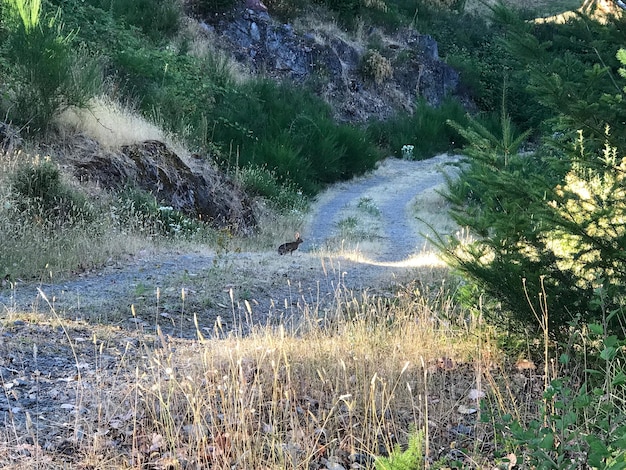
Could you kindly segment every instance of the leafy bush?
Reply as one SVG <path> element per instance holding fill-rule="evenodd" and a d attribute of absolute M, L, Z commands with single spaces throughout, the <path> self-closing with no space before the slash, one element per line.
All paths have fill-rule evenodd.
<path fill-rule="evenodd" d="M 515 82 L 508 76 L 516 62 L 507 51 L 502 42 L 506 34 L 506 28 L 489 21 L 485 16 L 438 8 L 426 4 L 420 9 L 416 19 L 416 29 L 424 34 L 429 34 L 437 40 L 440 57 L 461 73 L 463 84 L 471 94 L 473 101 L 478 105 L 480 110 L 487 113 L 499 110 L 504 86 L 508 86 L 507 95 L 512 105 L 510 111 L 512 119 L 516 122 L 522 122 L 523 117 L 518 118 L 518 106 L 527 106 L 528 100 L 521 98 L 518 102 L 512 98 L 517 95 L 519 89 L 523 90 L 527 81 Z"/>
<path fill-rule="evenodd" d="M 218 68 L 211 57 L 202 61 L 170 51 L 164 51 L 138 45 L 118 52 L 114 58 L 122 84 L 122 89 L 127 96 L 135 97 L 140 104 L 143 114 L 162 124 L 167 130 L 188 136 L 191 141 L 201 144 L 200 140 L 206 137 L 206 126 L 201 125 L 206 122 L 218 97 L 224 92 L 222 87 L 228 83 L 228 70 Z"/>
<path fill-rule="evenodd" d="M 341 18 L 346 19 L 354 16 L 358 14 L 361 9 L 363 5 L 361 0 L 315 0 L 319 3 L 323 4 L 333 11 L 337 12 Z"/>
<path fill-rule="evenodd" d="M 469 157 L 461 169 L 459 181 L 451 182 L 448 197 L 453 206 L 453 216 L 463 226 L 468 226 L 480 239 L 462 248 L 456 241 L 447 247 L 449 258 L 464 273 L 502 303 L 514 319 L 531 328 L 537 328 L 537 314 L 549 298 L 553 307 L 548 326 L 553 337 L 563 337 L 572 321 L 605 321 L 610 328 L 619 328 L 618 324 L 608 323 L 606 312 L 620 307 L 623 296 L 620 288 L 625 284 L 626 261 L 622 253 L 626 245 L 626 233 L 623 222 L 626 218 L 624 187 L 625 161 L 617 157 L 619 149 L 611 146 L 608 132 L 604 149 L 587 151 L 582 133 L 571 149 L 558 149 L 553 160 L 547 151 L 521 156 L 517 151 L 523 135 L 514 139 L 507 120 L 503 118 L 503 136 L 498 139 L 475 124 L 462 131 L 472 146 L 466 150 Z M 599 305 L 595 298 L 598 292 L 603 292 L 603 303 Z"/>
<path fill-rule="evenodd" d="M 226 94 L 216 104 L 216 118 L 210 126 L 213 130 L 212 140 L 222 147 L 222 153 L 228 155 L 229 148 L 236 152 L 224 166 L 234 163 L 241 167 L 248 165 L 265 167 L 287 181 L 291 181 L 306 194 L 314 194 L 325 184 L 350 177 L 372 168 L 379 157 L 378 152 L 360 129 L 348 125 L 336 124 L 333 120 L 328 105 L 312 94 L 286 83 L 280 84 L 264 81 L 250 83 L 240 90 Z"/>
<path fill-rule="evenodd" d="M 362 76 L 373 81 L 378 85 L 380 85 L 393 76 L 393 68 L 390 60 L 385 57 L 375 50 L 370 50 L 362 57 L 361 62 L 360 69 Z"/>
<path fill-rule="evenodd" d="M 282 182 L 275 172 L 263 167 L 249 165 L 242 168 L 237 171 L 237 178 L 240 183 L 246 192 L 252 196 L 260 196 L 266 199 L 274 209 L 281 211 L 304 211 L 307 206 L 307 201 L 301 190 L 296 187 L 292 182 Z"/>
<path fill-rule="evenodd" d="M 626 377 L 623 372 L 624 358 L 623 352 L 624 342 L 611 335 L 607 335 L 600 324 L 590 324 L 581 343 L 589 345 L 580 359 L 586 366 L 581 378 L 576 373 L 553 379 L 543 394 L 543 401 L 539 403 L 541 415 L 527 423 L 521 422 L 508 415 L 494 421 L 510 449 L 517 457 L 517 465 L 521 468 L 552 469 L 570 469 L 589 468 L 611 470 L 626 468 L 626 425 L 624 418 L 626 411 L 623 406 L 626 395 Z M 560 367 L 568 367 L 575 362 L 567 353 L 560 356 Z"/>
<path fill-rule="evenodd" d="M 178 31 L 181 17 L 183 13 L 179 2 L 172 0 L 135 0 L 131 2 L 123 0 L 87 0 L 90 5 L 108 12 L 115 18 L 121 20 L 129 26 L 138 28 L 153 41 L 160 42 L 167 38 L 171 37 Z"/>
<path fill-rule="evenodd" d="M 110 74 L 106 78 L 113 82 L 119 100 L 134 103 L 146 117 L 157 122 L 166 129 L 188 139 L 194 145 L 201 146 L 206 139 L 208 117 L 216 100 L 215 95 L 230 87 L 232 82 L 228 60 L 209 54 L 199 58 L 185 54 L 183 50 L 161 46 L 161 41 L 168 38 L 167 31 L 158 30 L 160 40 L 152 40 L 135 28 L 128 28 L 125 18 L 119 18 L 107 7 L 110 2 L 90 1 L 102 5 L 102 9 L 85 2 L 63 2 L 63 8 L 67 15 L 66 26 L 72 28 L 76 36 L 76 41 L 85 44 L 86 52 L 104 57 L 106 69 Z M 170 2 L 162 0 L 161 6 L 166 9 Z"/>
<path fill-rule="evenodd" d="M 200 231 L 203 226 L 202 222 L 190 218 L 181 212 L 169 206 L 164 206 L 158 203 L 157 199 L 150 193 L 134 187 L 128 187 L 119 194 L 119 212 L 118 217 L 123 225 L 132 220 L 138 220 L 142 221 L 143 229 L 162 235 L 188 237 Z"/>
<path fill-rule="evenodd" d="M 626 40 L 626 34 L 620 26 L 612 23 L 602 24 L 582 16 L 562 25 L 550 24 L 534 24 L 518 14 L 502 6 L 497 6 L 492 10 L 496 26 L 507 34 L 502 36 L 505 49 L 503 56 L 509 58 L 502 64 L 510 73 L 511 79 L 506 83 L 512 118 L 517 122 L 547 132 L 554 132 L 553 126 L 558 120 L 559 130 L 593 129 L 593 133 L 603 139 L 603 121 L 612 123 L 619 122 L 624 116 L 623 106 L 603 106 L 604 98 L 623 92 L 615 80 L 620 64 L 616 57 L 617 51 Z M 598 110 L 602 105 L 606 115 L 601 119 Z"/>
<path fill-rule="evenodd" d="M 99 87 L 100 76 L 98 63 L 84 55 L 80 58 L 72 53 L 73 41 L 73 33 L 64 33 L 59 11 L 54 15 L 42 18 L 37 2 L 30 4 L 33 9 L 20 14 L 11 13 L 12 3 L 5 4 L 3 22 L 5 28 L 0 39 L 0 67 L 5 78 L 4 83 L 7 87 L 9 100 L 4 111 L 11 121 L 30 131 L 41 131 L 47 129 L 53 117 L 68 106 L 84 106 Z"/>
<path fill-rule="evenodd" d="M 93 215 L 89 203 L 83 194 L 73 190 L 62 182 L 59 168 L 49 161 L 36 161 L 32 163 L 22 163 L 9 177 L 9 184 L 17 200 L 17 209 L 41 220 L 56 226 L 63 224 L 81 223 L 92 219 Z"/>
<path fill-rule="evenodd" d="M 448 151 L 461 144 L 462 140 L 458 131 L 446 124 L 449 119 L 461 122 L 466 120 L 464 108 L 457 102 L 452 99 L 447 99 L 438 107 L 434 108 L 421 99 L 412 115 L 401 113 L 384 121 L 369 122 L 367 130 L 368 134 L 375 143 L 385 150 L 387 154 L 401 157 L 402 148 L 407 145 L 413 145 L 413 157 L 417 159 L 427 158 L 441 152 Z"/>
<path fill-rule="evenodd" d="M 518 154 L 520 140 L 515 137 L 511 120 L 503 117 L 500 137 L 474 122 L 461 132 L 471 145 L 467 150 L 468 157 L 457 182 L 451 184 L 449 194 L 455 217 L 461 225 L 469 227 L 480 239 L 465 248 L 454 244 L 447 248 L 451 261 L 489 294 L 500 301 L 514 319 L 531 328 L 537 328 L 535 312 L 540 311 L 542 299 L 549 298 L 553 306 L 549 327 L 553 337 L 563 337 L 572 321 L 597 321 L 622 303 L 620 286 L 624 285 L 626 235 L 623 228 L 626 212 L 623 195 L 624 163 L 621 158 L 626 140 L 626 132 L 621 124 L 626 118 L 610 67 L 600 67 L 563 52 L 561 58 L 547 53 L 552 43 L 541 43 L 528 30 L 528 24 L 513 22 L 509 47 L 518 51 L 517 57 L 528 60 L 530 91 L 556 118 L 544 123 L 559 140 L 548 139 L 543 147 L 532 155 Z M 606 297 L 602 309 L 595 299 L 599 290 Z M 626 64 L 626 53 L 619 53 L 617 57 Z"/>

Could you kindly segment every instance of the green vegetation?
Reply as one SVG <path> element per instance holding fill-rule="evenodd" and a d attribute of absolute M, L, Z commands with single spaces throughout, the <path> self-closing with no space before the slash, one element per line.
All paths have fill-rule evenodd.
<path fill-rule="evenodd" d="M 131 2 L 127 2 L 123 0 L 88 0 L 88 4 L 95 8 L 109 12 L 113 18 L 123 21 L 126 26 L 138 28 L 142 33 L 146 35 L 152 40 L 157 41 L 174 36 L 178 31 L 182 14 L 180 7 L 177 3 L 169 0 L 138 0 Z"/>
<path fill-rule="evenodd" d="M 252 196 L 260 196 L 266 200 L 276 209 L 281 212 L 288 211 L 305 211 L 308 205 L 308 201 L 305 195 L 292 182 L 281 182 L 275 171 L 270 170 L 265 167 L 261 167 L 252 165 L 248 165 L 240 169 L 236 175 L 237 179 L 242 185 L 246 192 Z"/>
<path fill-rule="evenodd" d="M 395 448 L 389 457 L 379 457 L 376 462 L 376 470 L 405 470 L 418 469 L 423 467 L 423 431 L 413 431 L 408 440 L 407 449 L 403 450 L 399 445 Z"/>
<path fill-rule="evenodd" d="M 362 59 L 361 69 L 361 73 L 366 80 L 372 81 L 378 85 L 382 84 L 393 75 L 393 68 L 390 60 L 383 56 L 376 50 L 368 50 Z"/>
<path fill-rule="evenodd" d="M 96 92 L 100 78 L 97 62 L 85 56 L 79 47 L 78 53 L 72 51 L 74 33 L 64 28 L 61 12 L 51 13 L 43 12 L 39 1 L 5 0 L 2 4 L 3 22 L 0 31 L 0 72 L 3 76 L 2 83 L 4 90 L 3 114 L 16 124 L 29 131 L 40 132 L 47 130 L 53 118 L 60 112 L 70 106 L 85 106 L 88 99 Z"/>
<path fill-rule="evenodd" d="M 331 464 L 340 452 L 379 457 L 368 462 L 380 468 L 418 468 L 428 459 L 441 468 L 516 464 L 533 468 L 625 468 L 624 286 L 626 282 L 626 112 L 623 104 L 626 81 L 626 38 L 623 26 L 577 17 L 562 25 L 529 22 L 536 12 L 492 6 L 488 18 L 469 12 L 466 1 L 317 1 L 315 5 L 352 32 L 373 21 L 385 32 L 406 24 L 437 38 L 440 55 L 456 67 L 476 99 L 477 111 L 470 117 L 459 103 L 447 100 L 435 109 L 418 101 L 413 112 L 359 127 L 335 122 L 328 106 L 305 86 L 254 79 L 238 80 L 229 63 L 214 51 L 190 54 L 192 39 L 182 27 L 182 5 L 172 0 L 147 2 L 50 0 L 44 1 L 3 0 L 0 27 L 0 112 L 30 140 L 52 137 L 58 116 L 71 107 L 87 107 L 94 97 L 106 93 L 136 109 L 177 138 L 210 157 L 263 205 L 271 232 L 262 243 L 272 247 L 284 231 L 280 216 L 299 226 L 311 197 L 328 185 L 369 171 L 384 154 L 420 159 L 464 146 L 458 179 L 450 180 L 446 194 L 456 221 L 471 232 L 472 240 L 438 240 L 447 260 L 460 276 L 434 293 L 423 281 L 382 298 L 356 298 L 338 290 L 332 310 L 321 312 L 297 303 L 302 321 L 293 335 L 272 325 L 249 336 L 225 333 L 218 318 L 210 341 L 199 327 L 194 345 L 174 345 L 154 330 L 162 349 L 141 343 L 141 353 L 131 362 L 125 354 L 117 371 L 125 379 L 115 384 L 134 415 L 123 419 L 92 396 L 99 423 L 87 432 L 123 435 L 116 444 L 132 457 L 121 458 L 95 438 L 91 458 L 118 466 L 180 467 L 183 460 L 192 465 L 232 468 L 235 455 L 242 466 L 278 468 Z M 32 281 L 88 269 L 142 247 L 185 241 L 206 242 L 217 251 L 227 252 L 230 237 L 159 203 L 155 196 L 132 187 L 91 200 L 75 181 L 66 180 L 54 160 L 2 153 L 0 181 L 0 274 Z M 356 212 L 339 223 L 340 236 L 356 242 L 374 238 L 362 221 L 377 221 L 381 212 L 371 198 L 356 201 Z M 383 87 L 394 66 L 374 44 L 366 44 L 362 75 Z M 504 350 L 543 362 L 541 375 L 530 367 L 505 375 L 513 359 L 500 357 Z M 454 427 L 432 425 L 428 413 L 459 410 L 459 400 L 470 400 Z M 287 19 L 311 8 L 307 1 L 267 0 Z M 197 1 L 196 11 L 215 13 L 231 7 L 232 1 Z M 213 268 L 223 294 L 225 277 L 242 274 L 216 261 Z M 243 282 L 238 299 L 245 305 L 254 299 Z M 454 395 L 450 390 L 477 391 L 473 398 Z M 149 288 L 139 283 L 134 292 L 143 298 Z M 187 312 L 184 303 L 176 312 L 182 324 Z M 437 431 L 441 450 L 428 446 Z M 206 291 L 202 279 L 193 292 Z M 231 288 L 232 318 L 237 308 Z M 202 302 L 219 304 L 208 296 Z"/>
<path fill-rule="evenodd" d="M 546 374 L 545 386 L 536 416 L 528 420 L 521 420 L 519 414 L 509 413 L 495 417 L 496 428 L 500 434 L 500 442 L 509 461 L 515 460 L 520 464 L 539 469 L 569 469 L 590 468 L 607 470 L 624 468 L 626 464 L 626 449 L 623 399 L 626 391 L 626 377 L 623 370 L 624 358 L 623 349 L 624 341 L 608 334 L 602 325 L 592 323 L 584 333 L 583 341 L 576 339 L 573 344 L 586 344 L 584 351 L 566 351 L 559 356 L 558 365 L 561 373 L 551 381 Z M 575 358 L 582 356 L 585 361 L 585 366 L 576 363 Z M 485 420 L 494 418 L 488 410 Z M 515 455 L 523 455 L 523 460 L 517 459 Z"/>
<path fill-rule="evenodd" d="M 61 176 L 59 168 L 48 161 L 30 163 L 22 162 L 15 171 L 8 175 L 10 188 L 16 200 L 16 207 L 19 213 L 27 214 L 31 217 L 35 217 L 48 224 L 60 224 L 87 221 L 91 218 L 89 205 L 84 195 L 71 189 L 61 181 Z"/>
<path fill-rule="evenodd" d="M 448 125 L 447 121 L 451 119 L 460 122 L 467 122 L 466 112 L 459 103 L 448 98 L 438 108 L 434 108 L 421 100 L 416 104 L 416 109 L 412 115 L 401 113 L 384 121 L 371 122 L 368 127 L 368 133 L 373 141 L 384 150 L 386 154 L 402 157 L 402 148 L 406 145 L 413 145 L 412 157 L 418 160 L 430 157 L 439 153 L 453 150 L 462 144 L 461 136 L 456 129 Z"/>
<path fill-rule="evenodd" d="M 245 166 L 264 166 L 278 174 L 286 182 L 292 182 L 308 195 L 314 194 L 326 184 L 346 179 L 371 169 L 381 155 L 368 139 L 364 131 L 352 126 L 335 123 L 332 119 L 329 107 L 319 99 L 288 84 L 278 84 L 268 81 L 260 81 L 247 84 L 237 91 L 225 94 L 216 105 L 215 116 L 212 126 L 212 141 L 223 149 L 222 164 L 225 168 L 232 165 Z M 233 149 L 231 153 L 225 153 L 228 149 Z"/>
<path fill-rule="evenodd" d="M 498 138 L 475 122 L 461 131 L 469 142 L 466 165 L 461 171 L 461 178 L 450 186 L 449 196 L 459 223 L 469 228 L 480 238 L 465 248 L 453 243 L 447 250 L 452 261 L 471 279 L 501 302 L 506 312 L 512 312 L 514 319 L 526 327 L 537 328 L 536 313 L 540 311 L 547 297 L 551 306 L 549 324 L 550 334 L 558 338 L 568 334 L 569 326 L 590 321 L 603 322 L 611 332 L 623 335 L 619 313 L 622 303 L 621 289 L 624 284 L 623 173 L 621 156 L 624 147 L 623 110 L 620 87 L 617 83 L 618 67 L 609 65 L 626 57 L 618 48 L 620 43 L 606 43 L 600 48 L 607 57 L 612 53 L 616 57 L 602 65 L 539 42 L 543 30 L 536 31 L 521 23 L 506 10 L 498 10 L 498 19 L 511 21 L 508 49 L 516 51 L 519 59 L 526 58 L 527 90 L 545 107 L 543 127 L 557 138 L 547 138 L 541 148 L 529 155 L 518 151 L 524 135 L 516 136 L 510 117 L 503 112 Z M 588 20 L 581 19 L 564 27 L 566 31 L 588 30 Z M 600 52 L 589 52 L 598 61 L 602 60 Z M 599 33 L 599 37 L 611 37 L 610 32 Z M 556 35 L 550 44 L 558 44 L 560 37 Z M 539 54 L 546 54 L 545 60 L 536 61 Z M 494 317 L 502 317 L 500 312 L 493 312 Z"/>

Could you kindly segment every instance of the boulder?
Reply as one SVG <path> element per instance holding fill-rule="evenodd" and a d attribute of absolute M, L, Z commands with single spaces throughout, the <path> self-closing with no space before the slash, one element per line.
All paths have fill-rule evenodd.
<path fill-rule="evenodd" d="M 237 234 L 244 235 L 253 233 L 256 223 L 251 200 L 234 182 L 211 164 L 209 160 L 196 155 L 188 159 L 183 159 L 162 142 L 154 140 L 124 146 L 118 151 L 104 150 L 94 141 L 84 137 L 81 142 L 75 143 L 63 160 L 69 171 L 82 181 L 93 181 L 103 188 L 118 190 L 130 184 L 153 194 L 159 203 L 176 209 L 190 217 L 200 219 L 218 228 L 226 228 Z"/>

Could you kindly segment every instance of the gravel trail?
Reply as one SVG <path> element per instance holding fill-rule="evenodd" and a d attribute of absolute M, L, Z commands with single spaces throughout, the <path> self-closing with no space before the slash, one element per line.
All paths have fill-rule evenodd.
<path fill-rule="evenodd" d="M 192 337 L 197 333 L 190 315 L 195 314 L 208 332 L 219 316 L 228 327 L 236 328 L 247 320 L 256 323 L 281 322 L 298 315 L 304 307 L 322 309 L 332 303 L 339 287 L 357 291 L 388 285 L 412 269 L 411 264 L 401 262 L 424 250 L 425 240 L 420 231 L 424 229 L 415 218 L 414 207 L 420 204 L 420 196 L 443 183 L 445 165 L 456 160 L 454 156 L 442 155 L 424 161 L 385 160 L 373 173 L 335 186 L 321 195 L 313 206 L 308 224 L 303 230 L 304 245 L 292 255 L 279 256 L 274 252 L 216 254 L 211 252 L 158 255 L 138 255 L 129 262 L 118 262 L 97 271 L 59 282 L 41 283 L 17 283 L 16 288 L 0 290 L 0 311 L 7 313 L 23 311 L 47 312 L 54 308 L 54 312 L 67 318 L 152 328 L 157 321 L 169 334 Z M 362 230 L 368 240 L 354 242 L 354 249 L 347 249 L 341 227 L 342 219 L 358 223 L 369 217 L 371 224 Z M 370 213 L 359 211 L 358 205 L 365 200 Z"/>
<path fill-rule="evenodd" d="M 322 246 L 337 231 L 337 224 L 349 206 L 364 200 L 371 200 L 375 202 L 380 212 L 380 226 L 383 232 L 378 236 L 383 245 L 373 256 L 373 260 L 391 262 L 403 260 L 422 249 L 426 241 L 423 235 L 417 231 L 415 217 L 411 210 L 411 203 L 419 204 L 418 196 L 428 190 L 440 186 L 445 182 L 444 173 L 447 164 L 457 161 L 456 157 L 440 155 L 430 159 L 421 161 L 412 161 L 389 159 L 383 162 L 373 174 L 338 186 L 330 191 L 330 195 L 322 198 L 323 202 L 316 207 L 314 212 L 315 216 L 310 226 L 310 238 L 314 246 Z M 447 167 L 447 172 L 451 173 L 451 168 Z"/>
<path fill-rule="evenodd" d="M 415 218 L 416 211 L 431 223 L 441 216 L 442 207 L 433 203 L 433 189 L 444 181 L 441 168 L 454 157 L 440 156 L 423 162 L 386 160 L 372 174 L 332 187 L 319 197 L 302 232 L 305 243 L 292 255 L 279 256 L 275 251 L 218 254 L 206 252 L 160 254 L 140 253 L 125 262 L 115 262 L 98 270 L 58 282 L 27 283 L 18 281 L 13 288 L 0 289 L 0 314 L 3 320 L 0 330 L 0 383 L 6 393 L 0 394 L 0 419 L 10 426 L 12 434 L 28 444 L 35 434 L 44 449 L 66 456 L 78 455 L 84 420 L 91 421 L 96 413 L 84 399 L 88 390 L 104 390 L 115 384 L 120 361 L 128 362 L 143 357 L 147 345 L 195 339 L 199 332 L 205 337 L 237 331 L 246 334 L 254 325 L 297 325 L 303 315 L 322 320 L 363 291 L 377 295 L 393 295 L 393 285 L 408 279 L 424 279 L 418 258 L 424 246 L 423 229 Z M 30 456 L 17 453 L 9 459 L 19 461 Z M 155 335 L 156 325 L 160 326 L 163 336 Z M 346 232 L 344 220 L 351 221 Z"/>

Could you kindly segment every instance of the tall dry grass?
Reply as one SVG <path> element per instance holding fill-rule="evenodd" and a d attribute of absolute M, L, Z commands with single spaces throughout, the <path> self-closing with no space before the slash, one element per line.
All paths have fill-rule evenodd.
<path fill-rule="evenodd" d="M 297 327 L 249 325 L 247 335 L 222 330 L 218 319 L 212 332 L 198 330 L 196 341 L 177 340 L 158 331 L 157 336 L 136 332 L 118 332 L 108 327 L 94 328 L 92 338 L 76 341 L 75 325 L 61 318 L 50 305 L 50 336 L 63 343 L 67 361 L 76 363 L 78 375 L 66 385 L 75 389 L 75 409 L 53 434 L 73 451 L 65 454 L 49 442 L 50 436 L 6 422 L 1 434 L 0 461 L 4 468 L 252 468 L 256 469 L 307 468 L 371 467 L 377 456 L 386 455 L 398 445 L 406 445 L 411 430 L 421 430 L 425 436 L 424 451 L 431 462 L 448 458 L 462 440 L 467 461 L 491 460 L 493 443 L 477 418 L 476 390 L 488 392 L 487 377 L 500 365 L 493 339 L 473 317 L 455 307 L 445 286 L 428 288 L 418 283 L 405 286 L 393 297 L 364 295 L 357 297 L 338 291 L 336 309 L 320 317 L 313 305 L 301 305 L 302 320 Z M 469 436 L 453 434 L 469 421 L 476 432 Z M 14 448 L 28 448 L 28 452 L 15 459 Z"/>

